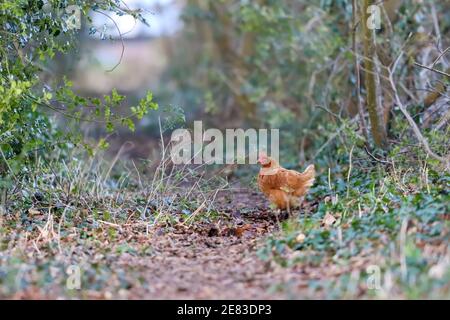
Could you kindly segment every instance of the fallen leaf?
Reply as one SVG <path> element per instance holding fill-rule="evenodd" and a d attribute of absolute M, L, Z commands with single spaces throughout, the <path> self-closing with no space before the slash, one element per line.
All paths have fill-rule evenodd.
<path fill-rule="evenodd" d="M 31 208 L 29 210 L 28 208 L 28 213 L 31 215 L 38 215 L 43 214 L 39 211 Z"/>
<path fill-rule="evenodd" d="M 299 243 L 303 243 L 306 237 L 305 234 L 301 233 L 296 237 L 296 242 Z"/>
<path fill-rule="evenodd" d="M 241 227 L 238 227 L 235 229 L 235 233 L 237 237 L 241 237 L 242 235 L 245 231 L 250 229 L 252 227 L 248 224 L 245 225 Z"/>
<path fill-rule="evenodd" d="M 322 221 L 322 223 L 325 227 L 329 227 L 333 225 L 336 221 L 336 218 L 334 216 L 327 212 L 325 216 Z"/>

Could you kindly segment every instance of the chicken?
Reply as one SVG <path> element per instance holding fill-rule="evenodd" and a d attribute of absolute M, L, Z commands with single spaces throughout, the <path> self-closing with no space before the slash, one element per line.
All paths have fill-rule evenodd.
<path fill-rule="evenodd" d="M 267 196 L 271 203 L 275 205 L 280 210 L 287 209 L 288 213 L 293 208 L 300 206 L 300 200 L 314 183 L 315 175 L 315 170 L 314 165 L 309 165 L 303 173 L 286 169 L 280 166 L 277 161 L 267 156 L 265 153 L 261 152 L 259 155 L 258 161 L 261 165 L 261 167 L 258 178 L 258 184 L 261 192 Z"/>

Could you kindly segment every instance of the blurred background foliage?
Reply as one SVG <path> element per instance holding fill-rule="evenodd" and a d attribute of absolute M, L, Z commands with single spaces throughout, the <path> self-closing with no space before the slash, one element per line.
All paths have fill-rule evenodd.
<path fill-rule="evenodd" d="M 156 157 L 159 137 L 159 116 L 166 130 L 181 125 L 191 127 L 194 120 L 202 120 L 212 127 L 222 128 L 252 127 L 281 129 L 281 154 L 284 164 L 293 167 L 314 161 L 329 166 L 336 160 L 336 153 L 346 154 L 354 144 L 361 156 L 368 157 L 365 148 L 382 157 L 403 141 L 403 153 L 409 144 L 417 145 L 416 137 L 398 107 L 387 71 L 404 51 L 394 75 L 399 97 L 436 153 L 445 157 L 448 141 L 448 76 L 418 67 L 417 63 L 444 71 L 449 68 L 446 52 L 449 42 L 450 19 L 448 15 L 449 4 L 445 1 L 415 1 L 387 0 L 381 6 L 381 29 L 374 31 L 368 42 L 370 56 L 366 57 L 363 29 L 364 8 L 370 1 L 338 1 L 204 0 L 56 1 L 3 1 L 0 8 L 2 95 L 0 114 L 2 149 L 7 160 L 55 145 L 82 144 L 91 149 L 97 140 L 115 154 L 126 141 L 133 140 L 133 147 L 127 149 L 127 155 L 134 158 Z M 66 10 L 71 4 L 81 8 L 81 28 L 69 28 L 67 22 L 70 15 Z M 375 83 L 373 98 L 380 122 L 374 124 L 370 113 L 371 93 L 366 88 L 371 78 Z M 373 70 L 367 70 L 367 60 L 374 60 Z M 383 139 L 383 146 L 376 141 L 377 131 Z M 146 113 L 157 108 L 156 100 L 161 107 L 159 111 Z M 51 126 L 55 121 L 65 125 L 57 127 Z M 135 132 L 122 130 L 120 124 Z M 133 118 L 142 120 L 135 124 Z"/>
<path fill-rule="evenodd" d="M 178 89 L 175 103 L 184 105 L 189 119 L 205 117 L 216 127 L 248 126 L 280 128 L 281 140 L 281 158 L 292 165 L 321 159 L 325 152 L 335 161 L 335 145 L 351 145 L 344 136 L 349 134 L 361 145 L 365 142 L 369 148 L 374 145 L 370 135 L 365 139 L 360 120 L 357 121 L 359 92 L 367 126 L 372 125 L 365 113 L 368 95 L 364 83 L 368 73 L 364 64 L 360 17 L 363 3 L 358 0 L 355 17 L 352 1 L 211 1 L 193 0 L 187 2 L 182 17 L 185 24 L 173 54 L 175 58 L 164 78 L 174 80 Z M 411 131 L 395 103 L 387 69 L 402 50 L 406 51 L 395 75 L 400 98 L 414 108 L 413 115 L 419 126 L 427 131 L 433 127 L 431 118 L 437 123 L 448 110 L 448 99 L 443 96 L 443 83 L 448 83 L 448 78 L 417 67 L 413 62 L 429 65 L 435 61 L 441 70 L 448 69 L 448 61 L 442 54 L 449 40 L 449 18 L 446 14 L 449 4 L 443 1 L 401 1 L 389 0 L 381 6 L 381 29 L 375 32 L 371 49 L 374 53 L 376 79 L 377 111 L 381 120 L 380 131 L 385 131 L 388 139 L 383 149 L 390 149 L 403 138 L 414 139 Z M 441 146 L 448 145 L 448 126 L 441 125 L 439 133 L 433 130 L 439 137 L 437 144 Z M 357 55 L 361 85 L 356 84 L 355 55 Z M 337 140 L 329 141 L 337 133 Z M 356 52 L 352 52 L 354 39 Z M 345 129 L 345 135 L 338 132 Z"/>

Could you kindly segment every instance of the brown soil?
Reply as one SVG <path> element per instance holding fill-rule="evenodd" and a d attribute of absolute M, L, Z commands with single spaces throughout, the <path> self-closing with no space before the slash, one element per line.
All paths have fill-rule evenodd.
<path fill-rule="evenodd" d="M 12 250 L 3 258 L 16 256 L 27 265 L 24 272 L 13 277 L 10 287 L 0 288 L 0 298 L 27 299 L 111 299 L 274 299 L 306 297 L 308 276 L 303 268 L 282 268 L 271 260 L 267 262 L 258 257 L 257 252 L 266 242 L 267 237 L 278 231 L 278 224 L 268 203 L 260 194 L 247 190 L 227 190 L 216 202 L 217 215 L 208 219 L 204 214 L 199 214 L 198 220 L 181 223 L 167 223 L 149 231 L 138 220 L 123 225 L 101 224 L 97 227 L 74 228 L 72 233 L 61 239 L 61 247 L 50 246 L 50 240 L 42 239 L 39 231 L 27 236 L 13 236 L 9 242 Z M 81 290 L 67 290 L 66 283 L 69 276 L 66 271 L 69 265 L 79 265 L 82 273 Z M 9 265 L 13 268 L 13 260 L 5 260 L 5 266 Z M 46 220 L 49 216 L 43 215 L 35 218 Z M 18 283 L 28 284 L 17 290 Z"/>
<path fill-rule="evenodd" d="M 212 224 L 196 223 L 189 225 L 174 227 L 172 231 L 155 233 L 152 237 L 154 256 L 144 259 L 138 258 L 136 262 L 127 261 L 127 264 L 137 264 L 146 269 L 145 280 L 150 285 L 145 289 L 133 291 L 130 297 L 152 299 L 275 299 L 288 298 L 286 291 L 287 283 L 297 291 L 304 288 L 304 277 L 300 274 L 263 261 L 257 255 L 257 250 L 264 242 L 267 236 L 276 231 L 277 227 L 273 214 L 268 208 L 268 203 L 258 194 L 245 190 L 238 190 L 218 200 L 218 209 L 223 213 Z M 249 203 L 255 209 L 248 213 Z M 281 285 L 283 291 L 276 290 L 277 285 Z"/>

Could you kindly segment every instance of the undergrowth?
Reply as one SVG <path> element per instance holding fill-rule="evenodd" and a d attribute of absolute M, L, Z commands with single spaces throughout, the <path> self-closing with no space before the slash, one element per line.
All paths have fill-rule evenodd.
<path fill-rule="evenodd" d="M 219 177 L 206 175 L 205 166 L 174 166 L 168 156 L 164 154 L 161 160 L 153 162 L 137 163 L 118 154 L 112 159 L 98 147 L 90 157 L 85 150 L 73 149 L 68 155 L 37 156 L 32 171 L 12 176 L 12 183 L 2 197 L 0 220 L 0 297 L 31 298 L 44 298 L 43 292 L 52 297 L 108 298 L 122 289 L 116 297 L 127 299 L 130 287 L 151 286 L 125 267 L 112 266 L 110 261 L 116 261 L 123 257 L 127 261 L 131 261 L 130 257 L 155 256 L 149 237 L 162 229 L 170 229 L 176 225 L 190 226 L 200 220 L 207 223 L 217 218 L 217 211 L 214 207 L 214 200 L 220 190 L 227 186 L 227 182 Z M 73 267 L 81 269 L 81 290 L 74 290 L 67 285 Z M 152 175 L 144 175 L 146 170 Z"/>
<path fill-rule="evenodd" d="M 400 143 L 387 155 L 374 155 L 356 142 L 353 146 L 333 149 L 338 159 L 335 163 L 327 161 L 325 155 L 318 163 L 319 174 L 299 215 L 282 223 L 280 232 L 270 237 L 258 255 L 265 260 L 274 261 L 284 267 L 296 268 L 308 276 L 308 289 L 311 297 L 342 298 L 450 298 L 450 252 L 449 248 L 450 228 L 450 172 L 426 156 L 419 146 L 411 146 L 410 142 Z M 321 275 L 314 273 L 318 266 L 322 271 Z M 436 135 L 436 139 L 446 139 L 445 137 Z"/>

